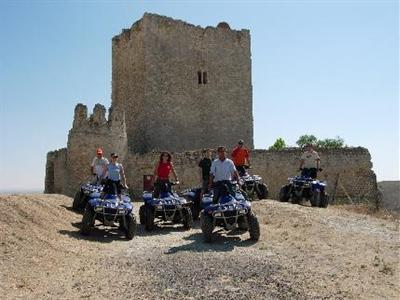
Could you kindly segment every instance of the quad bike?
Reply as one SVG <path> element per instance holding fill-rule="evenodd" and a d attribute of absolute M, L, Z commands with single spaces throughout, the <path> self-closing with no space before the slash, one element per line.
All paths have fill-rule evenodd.
<path fill-rule="evenodd" d="M 308 176 L 296 176 L 288 178 L 289 183 L 283 186 L 282 187 L 279 194 L 279 200 L 282 202 L 288 202 L 290 199 L 293 204 L 300 204 L 303 198 L 310 201 L 312 207 L 317 207 L 326 208 L 329 203 L 329 198 L 326 192 L 326 182 L 320 181 L 316 179 L 312 178 Z"/>
<path fill-rule="evenodd" d="M 101 197 L 97 197 L 90 199 L 87 203 L 83 214 L 81 232 L 83 234 L 88 234 L 95 224 L 96 219 L 106 226 L 117 226 L 124 231 L 127 239 L 131 240 L 134 236 L 136 232 L 136 219 L 133 212 L 133 205 L 128 195 L 121 195 L 121 198 L 116 194 L 106 193 L 103 198 Z"/>
<path fill-rule="evenodd" d="M 73 209 L 77 211 L 81 211 L 85 208 L 87 203 L 89 199 L 99 197 L 104 187 L 104 185 L 99 182 L 94 183 L 88 182 L 90 183 L 82 184 L 79 189 L 76 193 L 73 200 L 73 206 L 72 204 Z"/>
<path fill-rule="evenodd" d="M 232 191 L 226 186 L 217 204 L 213 204 L 213 197 L 212 193 L 204 195 L 201 202 L 203 209 L 200 214 L 200 218 L 201 228 L 206 242 L 211 242 L 213 237 L 213 232 L 216 227 L 220 227 L 227 231 L 238 229 L 245 230 L 250 233 L 250 239 L 258 242 L 260 234 L 260 229 L 258 220 L 251 208 L 251 202 L 247 200 L 241 192 L 239 185 L 235 183 L 235 189 Z"/>
<path fill-rule="evenodd" d="M 157 219 L 162 222 L 168 222 L 174 224 L 183 224 L 184 229 L 188 229 L 192 228 L 193 220 L 191 209 L 190 210 L 191 203 L 171 190 L 171 187 L 177 183 L 166 182 L 162 188 L 159 197 L 155 198 L 151 192 L 143 192 L 143 199 L 144 203 L 140 208 L 139 213 L 140 219 L 140 223 L 145 226 L 145 230 L 149 231 L 153 230 L 155 226 L 155 222 Z"/>
<path fill-rule="evenodd" d="M 201 209 L 201 194 L 202 188 L 200 187 L 195 187 L 193 188 L 187 189 L 180 193 L 180 196 L 184 197 L 190 204 L 191 202 L 190 209 L 191 207 L 192 216 L 193 220 L 197 220 L 199 217 Z"/>
<path fill-rule="evenodd" d="M 250 175 L 247 171 L 244 173 L 240 174 L 240 177 L 242 182 L 241 187 L 243 191 L 247 194 L 250 199 L 251 200 L 252 200 L 257 196 L 260 200 L 269 198 L 268 197 L 269 191 L 268 192 L 268 187 L 263 181 L 262 177 L 258 175 Z M 245 170 L 249 169 L 251 167 L 245 166 Z"/>

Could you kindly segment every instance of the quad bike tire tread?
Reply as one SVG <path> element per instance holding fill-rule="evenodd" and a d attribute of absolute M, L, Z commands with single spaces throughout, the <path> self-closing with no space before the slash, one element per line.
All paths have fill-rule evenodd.
<path fill-rule="evenodd" d="M 259 192 L 257 192 L 257 197 L 260 199 L 258 200 L 266 199 L 268 198 L 268 194 L 269 194 L 267 185 L 264 183 L 260 183 L 259 185 L 258 183 L 258 188 Z"/>
<path fill-rule="evenodd" d="M 247 215 L 248 228 L 250 236 L 250 239 L 253 241 L 258 241 L 260 236 L 260 228 L 257 216 L 252 212 L 249 212 Z"/>
<path fill-rule="evenodd" d="M 131 214 L 129 214 L 125 216 L 125 224 L 126 226 L 125 231 L 125 235 L 128 240 L 132 240 L 136 233 L 136 218 Z"/>
<path fill-rule="evenodd" d="M 145 210 L 145 205 L 141 205 L 143 206 L 140 206 L 139 211 L 139 220 L 141 225 L 145 225 L 146 221 Z"/>
<path fill-rule="evenodd" d="M 95 221 L 94 219 L 95 217 L 95 212 L 93 208 L 88 204 L 87 204 L 84 211 L 82 219 L 81 232 L 81 234 L 88 234 L 93 226 Z"/>
<path fill-rule="evenodd" d="M 279 201 L 282 202 L 288 202 L 290 198 L 289 190 L 289 186 L 287 185 L 285 185 L 281 187 L 279 195 Z"/>
<path fill-rule="evenodd" d="M 82 205 L 82 201 L 83 195 L 81 191 L 77 191 L 75 194 L 73 201 L 72 208 L 73 206 L 73 209 L 78 211 L 83 209 Z"/>
<path fill-rule="evenodd" d="M 327 208 L 329 204 L 329 198 L 328 193 L 327 195 L 324 191 L 322 194 L 321 192 L 320 204 L 319 202 L 319 207 L 323 208 Z"/>
<path fill-rule="evenodd" d="M 204 214 L 204 211 L 202 211 L 200 215 L 201 227 L 202 232 L 204 237 L 204 241 L 207 243 L 213 242 L 212 241 L 212 236 L 214 228 L 213 220 L 212 217 Z"/>
<path fill-rule="evenodd" d="M 191 209 L 188 207 L 184 207 L 182 210 L 182 216 L 183 220 L 182 221 L 184 229 L 186 229 L 188 230 L 192 228 L 193 224 L 193 218 Z"/>
<path fill-rule="evenodd" d="M 316 191 L 314 191 L 311 198 L 310 197 L 310 202 L 312 207 L 320 207 L 321 199 L 321 195 L 322 195 L 320 191 L 318 190 Z"/>
<path fill-rule="evenodd" d="M 154 228 L 154 218 L 155 220 L 154 212 L 153 208 L 149 206 L 145 206 L 145 229 L 148 231 L 152 231 Z"/>

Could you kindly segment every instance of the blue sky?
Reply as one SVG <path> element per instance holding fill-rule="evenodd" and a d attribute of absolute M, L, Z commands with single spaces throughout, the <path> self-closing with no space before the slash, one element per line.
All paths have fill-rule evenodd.
<path fill-rule="evenodd" d="M 397 1 L 171 1 L 14 1 L 0 0 L 0 171 L 0 190 L 42 190 L 44 185 L 45 160 L 47 151 L 66 147 L 68 131 L 71 127 L 74 107 L 78 102 L 84 102 L 91 110 L 96 102 L 109 106 L 111 102 L 111 38 L 142 17 L 144 12 L 152 12 L 184 20 L 195 25 L 214 26 L 225 20 L 234 29 L 250 28 L 252 40 L 252 72 L 256 148 L 267 148 L 280 136 L 290 145 L 294 145 L 299 136 L 306 133 L 313 134 L 320 138 L 342 136 L 348 145 L 368 147 L 379 180 L 399 180 L 399 6 Z"/>

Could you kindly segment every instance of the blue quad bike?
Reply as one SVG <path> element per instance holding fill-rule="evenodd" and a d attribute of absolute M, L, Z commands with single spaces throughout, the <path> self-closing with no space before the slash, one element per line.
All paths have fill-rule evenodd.
<path fill-rule="evenodd" d="M 326 183 L 322 181 L 317 180 L 307 176 L 296 176 L 288 178 L 289 183 L 281 187 L 279 195 L 279 201 L 284 202 L 288 202 L 290 199 L 293 204 L 300 204 L 303 199 L 309 200 L 312 207 L 317 207 L 326 208 L 329 203 L 329 197 L 326 191 Z"/>
<path fill-rule="evenodd" d="M 170 188 L 175 184 L 173 183 L 169 182 L 164 184 L 161 189 L 159 197 L 155 198 L 151 192 L 143 191 L 143 198 L 144 204 L 140 207 L 139 211 L 140 223 L 145 226 L 146 231 L 152 231 L 155 226 L 155 221 L 157 220 L 174 224 L 183 224 L 184 229 L 188 229 L 192 228 L 193 220 L 191 209 L 191 202 L 187 201 L 185 198 L 181 197 Z"/>
<path fill-rule="evenodd" d="M 236 183 L 234 190 L 230 191 L 228 187 L 225 187 L 225 190 L 219 200 L 219 203 L 213 205 L 213 197 L 212 193 L 206 194 L 202 197 L 201 204 L 203 208 L 200 214 L 200 222 L 205 242 L 211 242 L 213 237 L 213 232 L 216 227 L 220 227 L 227 231 L 238 229 L 248 231 L 250 235 L 250 239 L 254 241 L 258 241 L 260 236 L 260 228 L 258 220 L 251 207 L 251 202 L 247 200 L 241 192 L 239 185 Z"/>
<path fill-rule="evenodd" d="M 242 174 L 240 174 L 241 182 L 241 189 L 246 193 L 249 198 L 249 200 L 254 200 L 256 195 L 259 200 L 266 199 L 268 198 L 269 190 L 268 192 L 268 187 L 263 181 L 262 177 L 258 175 L 251 175 L 246 171 L 251 167 L 245 166 L 246 172 Z"/>
<path fill-rule="evenodd" d="M 76 193 L 74 197 L 72 206 L 74 210 L 78 211 L 82 211 L 85 208 L 87 203 L 89 199 L 99 197 L 103 189 L 104 185 L 99 183 L 95 184 L 91 183 L 87 183 L 81 185 L 79 190 Z"/>
<path fill-rule="evenodd" d="M 113 193 L 108 193 L 101 197 L 96 197 L 89 199 L 84 211 L 82 220 L 81 233 L 85 235 L 89 233 L 94 226 L 96 219 L 106 226 L 118 226 L 120 230 L 124 231 L 127 239 L 132 240 L 136 233 L 136 219 L 133 212 L 133 205 L 129 196 L 127 195 L 121 195 L 121 197 Z"/>
<path fill-rule="evenodd" d="M 180 193 L 180 196 L 184 197 L 190 204 L 190 207 L 192 215 L 193 220 L 197 220 L 199 218 L 200 212 L 203 209 L 201 205 L 201 194 L 202 188 L 200 187 L 193 187 L 195 188 L 191 188 L 187 189 Z"/>

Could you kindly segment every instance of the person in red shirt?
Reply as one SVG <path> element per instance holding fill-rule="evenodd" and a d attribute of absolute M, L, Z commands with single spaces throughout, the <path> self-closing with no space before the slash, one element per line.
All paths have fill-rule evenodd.
<path fill-rule="evenodd" d="M 165 151 L 161 153 L 159 160 L 156 165 L 154 171 L 154 196 L 155 198 L 159 197 L 160 193 L 166 185 L 170 183 L 169 179 L 171 172 L 177 184 L 179 181 L 173 166 L 172 161 L 172 155 L 168 152 Z"/>
<path fill-rule="evenodd" d="M 242 176 L 246 173 L 245 166 L 250 166 L 250 154 L 249 156 L 250 151 L 245 147 L 244 146 L 244 142 L 243 140 L 239 140 L 238 144 L 233 150 L 231 154 L 232 159 L 238 172 L 240 176 Z"/>

